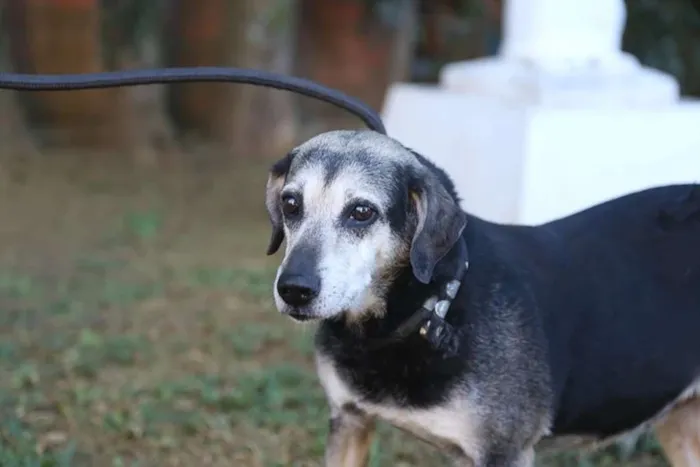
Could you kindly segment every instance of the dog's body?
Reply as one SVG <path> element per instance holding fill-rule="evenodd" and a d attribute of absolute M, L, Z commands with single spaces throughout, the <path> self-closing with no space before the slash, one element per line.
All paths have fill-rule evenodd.
<path fill-rule="evenodd" d="M 288 251 L 278 274 L 275 297 L 280 310 L 298 319 L 321 318 L 316 340 L 318 371 L 333 414 L 325 463 L 330 466 L 364 466 L 375 417 L 384 419 L 446 450 L 459 465 L 483 467 L 531 467 L 535 448 L 547 439 L 570 435 L 600 441 L 638 429 L 655 428 L 674 467 L 700 467 L 700 185 L 667 186 L 625 196 L 550 223 L 535 227 L 494 224 L 464 213 L 449 178 L 431 163 L 388 138 L 369 132 L 332 132 L 310 140 L 273 168 L 268 186 L 268 205 L 274 229 L 270 252 L 274 252 L 286 235 Z M 415 331 L 397 340 L 387 339 L 448 281 L 461 258 L 455 245 L 462 240 L 469 250 L 469 266 L 445 320 L 456 330 L 459 346 L 450 354 Z M 315 277 L 303 296 L 293 293 L 288 278 L 306 275 Z M 377 212 L 367 222 L 367 208 Z M 291 188 L 297 199 L 284 198 Z"/>

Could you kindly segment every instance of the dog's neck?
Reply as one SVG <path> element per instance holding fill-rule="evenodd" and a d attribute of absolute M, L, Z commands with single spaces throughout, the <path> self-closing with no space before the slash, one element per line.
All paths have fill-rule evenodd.
<path fill-rule="evenodd" d="M 454 355 L 458 350 L 457 330 L 449 323 L 448 315 L 452 301 L 458 294 L 469 265 L 465 235 L 463 235 L 448 254 L 436 265 L 432 280 L 429 284 L 423 284 L 415 278 L 410 266 L 406 266 L 397 276 L 387 295 L 384 313 L 379 317 L 371 316 L 359 323 L 350 323 L 340 320 L 323 324 L 333 333 L 343 335 L 362 342 L 362 347 L 371 351 L 404 341 L 418 335 L 437 351 L 446 355 Z"/>

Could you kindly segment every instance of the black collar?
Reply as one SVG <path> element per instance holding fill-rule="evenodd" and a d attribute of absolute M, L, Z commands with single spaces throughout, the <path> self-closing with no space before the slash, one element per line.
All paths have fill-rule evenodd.
<path fill-rule="evenodd" d="M 368 348 L 374 350 L 407 338 L 416 331 L 436 349 L 443 352 L 448 356 L 455 355 L 459 349 L 458 330 L 445 320 L 452 302 L 457 295 L 465 275 L 469 267 L 468 252 L 465 240 L 463 236 L 457 244 L 457 252 L 458 262 L 452 279 L 443 285 L 437 295 L 430 296 L 423 304 L 420 309 L 415 312 L 398 326 L 390 335 L 384 338 L 372 339 L 368 342 Z"/>

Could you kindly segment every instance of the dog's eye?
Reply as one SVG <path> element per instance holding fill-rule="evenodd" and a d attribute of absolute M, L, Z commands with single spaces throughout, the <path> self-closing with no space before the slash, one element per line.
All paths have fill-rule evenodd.
<path fill-rule="evenodd" d="M 369 206 L 363 205 L 356 205 L 350 212 L 350 218 L 356 222 L 365 223 L 369 221 L 373 218 L 375 214 L 375 210 Z"/>
<path fill-rule="evenodd" d="M 297 199 L 297 198 L 291 195 L 286 195 L 282 197 L 282 208 L 283 214 L 287 217 L 293 217 L 299 214 L 301 206 L 301 203 Z"/>

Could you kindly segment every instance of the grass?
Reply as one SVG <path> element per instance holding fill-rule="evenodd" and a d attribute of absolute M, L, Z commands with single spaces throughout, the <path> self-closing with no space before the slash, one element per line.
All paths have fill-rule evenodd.
<path fill-rule="evenodd" d="M 16 173 L 11 171 L 0 202 L 0 296 L 0 467 L 119 466 L 320 466 L 327 428 L 327 408 L 312 366 L 312 329 L 291 324 L 276 313 L 269 295 L 276 259 L 264 257 L 268 229 L 261 199 L 266 173 L 259 167 L 199 172 L 172 170 L 167 176 L 110 170 L 79 171 L 74 168 L 90 164 L 45 161 Z M 437 452 L 390 427 L 380 424 L 380 435 L 372 446 L 372 466 L 447 465 Z M 540 461 L 542 466 L 664 466 L 653 439 L 647 439 L 629 454 L 612 448 L 590 458 L 568 454 Z"/>

